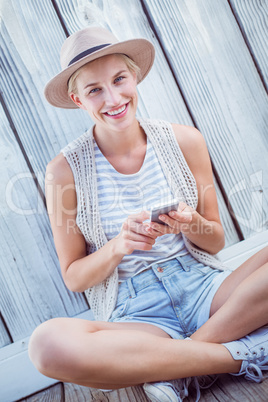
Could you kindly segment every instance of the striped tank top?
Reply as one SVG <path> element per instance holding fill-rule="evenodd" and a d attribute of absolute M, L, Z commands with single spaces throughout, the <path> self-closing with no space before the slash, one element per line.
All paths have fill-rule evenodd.
<path fill-rule="evenodd" d="M 94 139 L 94 146 L 97 180 L 97 186 L 100 216 L 103 228 L 108 240 L 114 238 L 120 231 L 123 223 L 129 215 L 145 210 L 149 210 L 153 206 L 171 201 L 173 197 L 152 145 L 147 136 L 147 148 L 145 158 L 142 166 L 137 173 L 124 175 L 118 172 L 107 160 L 100 150 Z M 152 250 L 148 251 L 135 250 L 131 255 L 125 255 L 118 267 L 119 281 L 122 282 L 146 269 L 155 262 L 173 258 L 179 255 L 183 255 L 188 253 L 181 235 L 168 234 L 157 238 Z"/>

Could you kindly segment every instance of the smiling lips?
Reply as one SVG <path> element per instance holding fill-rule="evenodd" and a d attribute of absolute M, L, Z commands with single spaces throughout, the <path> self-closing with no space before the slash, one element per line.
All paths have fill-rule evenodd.
<path fill-rule="evenodd" d="M 117 109 L 112 111 L 106 112 L 105 114 L 112 117 L 121 117 L 120 115 L 124 113 L 122 112 L 125 112 L 127 108 L 127 104 L 124 105 Z"/>

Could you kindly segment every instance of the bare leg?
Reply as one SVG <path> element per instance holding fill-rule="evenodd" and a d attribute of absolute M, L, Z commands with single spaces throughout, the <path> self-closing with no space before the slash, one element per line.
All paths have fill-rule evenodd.
<path fill-rule="evenodd" d="M 99 322 L 92 322 L 71 318 L 61 318 L 47 321 L 36 329 L 31 339 L 29 347 L 29 354 L 32 361 L 43 374 L 63 381 L 72 382 L 89 387 L 114 389 L 143 383 L 180 378 L 198 375 L 238 371 L 242 362 L 234 361 L 227 349 L 223 346 L 218 344 L 202 343 L 202 347 L 198 341 L 182 341 L 170 339 L 163 331 L 159 332 L 153 326 L 140 324 L 123 324 Z"/>
<path fill-rule="evenodd" d="M 194 340 L 221 343 L 231 341 L 242 337 L 256 329 L 267 324 L 268 320 L 268 246 L 253 256 L 233 272 L 223 283 L 214 297 L 211 308 L 211 318 L 199 329 L 190 337 Z"/>
<path fill-rule="evenodd" d="M 29 353 L 32 361 L 43 374 L 63 381 L 72 382 L 90 387 L 115 389 L 147 382 L 166 381 L 173 379 L 195 376 L 239 371 L 242 361 L 235 361 L 227 349 L 219 343 L 240 338 L 256 328 L 267 323 L 268 300 L 267 296 L 268 280 L 267 248 L 252 258 L 227 278 L 215 296 L 211 310 L 213 314 L 206 324 L 199 329 L 192 337 L 195 341 L 180 341 L 171 339 L 162 331 L 156 327 L 144 324 L 91 322 L 72 318 L 53 319 L 39 326 L 32 336 L 29 348 Z"/>

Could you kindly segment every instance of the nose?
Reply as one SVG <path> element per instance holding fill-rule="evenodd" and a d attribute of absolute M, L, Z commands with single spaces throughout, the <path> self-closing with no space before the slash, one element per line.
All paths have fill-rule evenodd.
<path fill-rule="evenodd" d="M 110 107 L 114 107 L 120 105 L 121 96 L 117 89 L 113 87 L 110 87 L 106 89 L 105 98 L 106 105 Z"/>

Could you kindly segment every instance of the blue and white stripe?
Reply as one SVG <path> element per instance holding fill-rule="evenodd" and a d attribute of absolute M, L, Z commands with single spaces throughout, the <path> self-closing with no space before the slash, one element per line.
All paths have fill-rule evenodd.
<path fill-rule="evenodd" d="M 115 237 L 120 231 L 123 223 L 129 215 L 145 210 L 149 210 L 153 206 L 171 201 L 173 198 L 172 194 L 149 139 L 147 137 L 147 149 L 145 158 L 142 167 L 137 173 L 124 175 L 118 172 L 115 169 L 102 154 L 95 141 L 94 143 L 97 178 L 97 183 L 99 206 L 102 224 L 106 235 L 109 240 Z M 119 280 L 123 281 L 147 268 L 151 263 L 178 255 L 186 254 L 187 252 L 181 235 L 165 235 L 158 238 L 151 251 L 135 251 L 130 255 L 125 256 L 118 267 L 119 276 Z"/>

